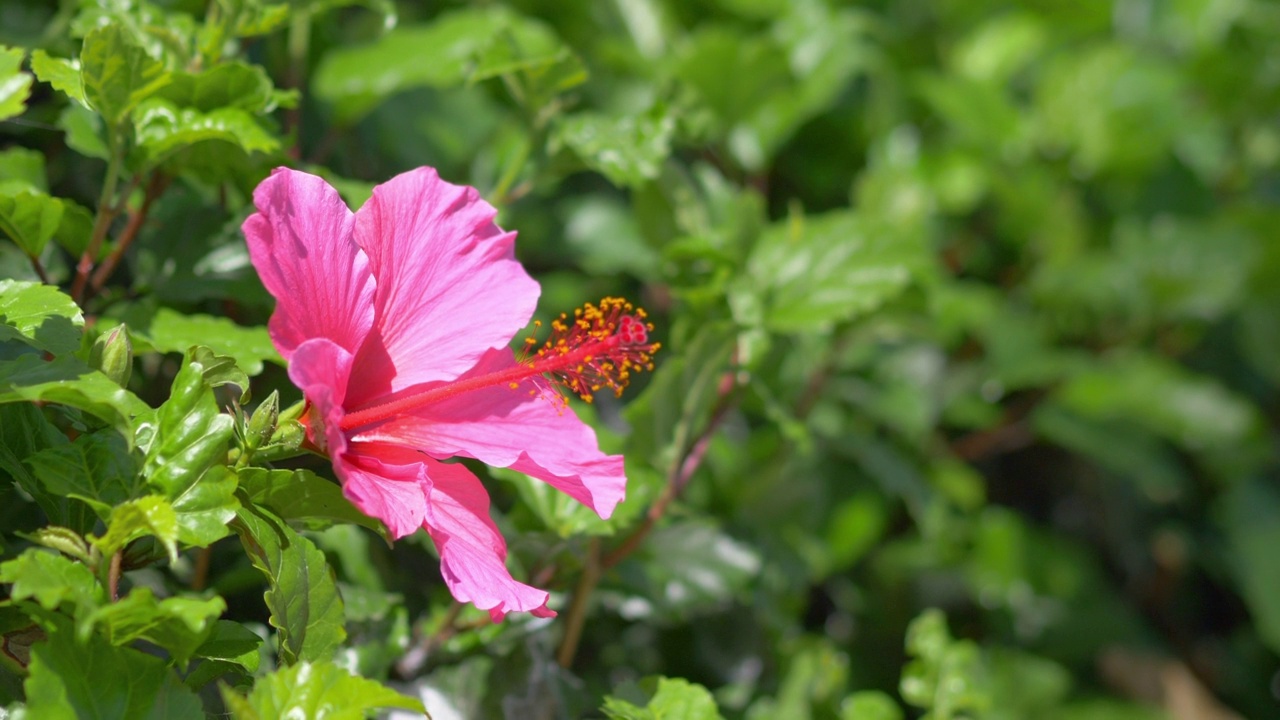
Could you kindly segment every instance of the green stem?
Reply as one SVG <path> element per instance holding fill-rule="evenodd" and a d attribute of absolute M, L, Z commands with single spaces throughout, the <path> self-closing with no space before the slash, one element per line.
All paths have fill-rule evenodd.
<path fill-rule="evenodd" d="M 286 86 L 301 91 L 306 79 L 306 64 L 309 53 L 309 46 L 311 27 L 311 13 L 307 10 L 298 10 L 292 13 L 288 39 L 288 53 L 289 61 Z M 302 108 L 300 103 L 286 112 L 286 133 L 293 133 L 295 139 L 290 150 L 291 155 L 296 159 L 300 156 Z"/>
<path fill-rule="evenodd" d="M 124 229 L 118 237 L 118 243 L 111 253 L 91 276 L 90 287 L 94 293 L 101 291 L 107 280 L 118 265 L 136 237 L 154 202 L 168 184 L 168 178 L 157 171 L 152 174 L 146 189 L 142 203 L 138 210 L 131 214 Z"/>
<path fill-rule="evenodd" d="M 50 279 L 39 257 L 35 255 L 29 255 L 29 259 L 34 271 L 40 279 L 43 284 L 50 284 Z"/>
<path fill-rule="evenodd" d="M 557 653 L 557 663 L 564 669 L 571 667 L 579 646 L 588 613 L 589 599 L 601 577 L 600 550 L 600 542 L 598 538 L 593 537 L 590 542 L 585 564 L 565 619 L 565 633 L 560 647 Z"/>

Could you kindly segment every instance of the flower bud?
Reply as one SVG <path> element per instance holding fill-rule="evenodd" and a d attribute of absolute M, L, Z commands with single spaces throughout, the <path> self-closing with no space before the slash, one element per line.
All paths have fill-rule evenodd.
<path fill-rule="evenodd" d="M 89 366 L 100 371 L 121 387 L 126 387 L 131 376 L 133 359 L 132 346 L 126 326 L 121 324 L 100 335 L 94 343 L 90 351 Z"/>
<path fill-rule="evenodd" d="M 251 452 L 256 450 L 272 437 L 275 432 L 279 415 L 279 399 L 278 392 L 273 391 L 266 399 L 262 401 L 248 422 L 245 435 L 246 448 Z"/>

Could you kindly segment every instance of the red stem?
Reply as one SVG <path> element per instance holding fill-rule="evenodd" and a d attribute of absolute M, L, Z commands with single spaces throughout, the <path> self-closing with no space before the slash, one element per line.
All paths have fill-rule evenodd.
<path fill-rule="evenodd" d="M 154 202 L 168 185 L 168 178 L 157 172 L 150 177 L 142 203 L 138 209 L 130 214 L 127 223 L 111 253 L 93 273 L 89 285 L 93 292 L 99 292 L 121 261 L 137 235 Z"/>

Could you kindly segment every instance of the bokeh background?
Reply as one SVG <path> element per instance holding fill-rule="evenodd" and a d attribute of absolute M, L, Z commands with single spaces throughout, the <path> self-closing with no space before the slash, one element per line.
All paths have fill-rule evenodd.
<path fill-rule="evenodd" d="M 86 3 L 163 46 L 167 31 L 212 12 L 259 12 L 270 32 L 241 40 L 243 55 L 299 99 L 263 121 L 283 142 L 228 150 L 216 137 L 184 155 L 99 312 L 146 328 L 167 309 L 225 316 L 244 326 L 263 326 L 271 308 L 237 235 L 253 185 L 282 162 L 326 175 L 358 207 L 375 183 L 420 164 L 480 189 L 519 236 L 518 254 L 543 286 L 543 318 L 605 295 L 624 295 L 649 309 L 663 345 L 657 368 L 621 398 L 574 405 L 628 461 L 630 499 L 608 523 L 517 474 L 485 470 L 517 575 L 555 591 L 556 621 L 487 623 L 483 613 L 450 604 L 425 535 L 388 548 L 370 532 L 348 525 L 312 534 L 336 568 L 348 609 L 347 664 L 425 696 L 436 719 L 600 717 L 605 695 L 643 705 L 643 678 L 658 675 L 704 685 L 726 718 L 1176 720 L 1280 717 L 1280 470 L 1276 454 L 1280 365 L 1280 5 L 1264 0 L 891 0 L 587 0 L 401 3 L 104 0 Z M 103 173 L 65 101 L 38 85 L 26 116 L 0 125 L 0 144 L 43 154 L 51 188 L 92 208 Z M 78 3 L 0 2 L 0 43 L 74 54 Z M 234 543 L 214 546 L 208 579 L 238 620 L 264 620 L 260 581 Z M 162 400 L 172 362 L 142 359 L 132 387 Z M 268 363 L 254 389 L 299 399 L 280 367 Z M 27 259 L 7 245 L 0 257 L 5 277 L 31 277 Z M 46 258 L 55 283 L 69 278 L 69 255 Z"/>

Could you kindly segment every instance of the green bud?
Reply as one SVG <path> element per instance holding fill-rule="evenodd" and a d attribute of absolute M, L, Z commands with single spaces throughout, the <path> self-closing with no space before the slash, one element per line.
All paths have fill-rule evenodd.
<path fill-rule="evenodd" d="M 122 387 L 126 387 L 132 372 L 132 346 L 126 326 L 121 324 L 98 337 L 91 348 L 89 362 L 90 367 L 98 370 Z"/>
<path fill-rule="evenodd" d="M 87 564 L 90 560 L 90 549 L 84 538 L 74 531 L 68 528 L 51 525 L 41 529 L 26 537 L 40 544 L 76 558 Z"/>
<path fill-rule="evenodd" d="M 302 425 L 297 421 L 281 422 L 276 431 L 271 438 L 271 444 L 280 446 L 283 448 L 292 450 L 298 448 L 306 438 L 306 432 Z"/>
<path fill-rule="evenodd" d="M 278 392 L 273 391 L 259 406 L 253 414 L 247 425 L 245 437 L 246 448 L 251 452 L 259 448 L 262 444 L 270 439 L 275 432 L 279 415 L 279 399 Z"/>

